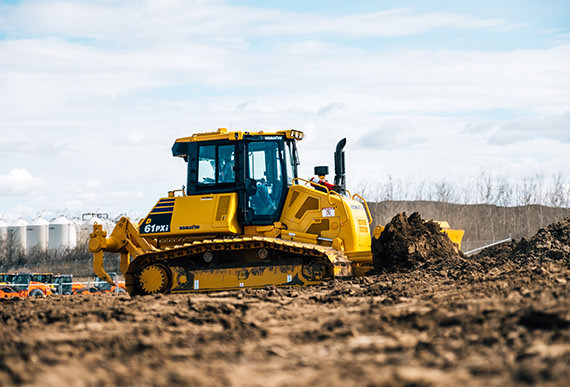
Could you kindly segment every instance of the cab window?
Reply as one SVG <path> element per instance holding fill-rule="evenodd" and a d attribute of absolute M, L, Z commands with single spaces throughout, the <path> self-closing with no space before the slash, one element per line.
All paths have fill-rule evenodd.
<path fill-rule="evenodd" d="M 218 182 L 223 183 L 235 183 L 235 145 L 220 145 L 218 148 L 218 156 L 217 161 L 219 174 L 218 178 Z"/>
<path fill-rule="evenodd" d="M 197 183 L 203 185 L 210 185 L 224 183 L 235 183 L 235 146 L 231 144 L 229 145 L 205 145 L 199 146 L 198 157 L 198 176 Z"/>
<path fill-rule="evenodd" d="M 200 146 L 199 150 L 198 165 L 198 184 L 215 184 L 216 168 L 215 158 L 216 156 L 216 145 L 211 145 L 209 146 Z"/>

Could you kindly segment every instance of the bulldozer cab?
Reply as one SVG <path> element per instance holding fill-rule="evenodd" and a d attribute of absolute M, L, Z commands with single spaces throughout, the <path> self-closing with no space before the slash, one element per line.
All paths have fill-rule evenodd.
<path fill-rule="evenodd" d="M 14 277 L 12 281 L 12 286 L 16 291 L 20 291 L 28 289 L 29 285 L 32 280 L 32 274 L 27 274 L 19 273 L 14 276 Z"/>
<path fill-rule="evenodd" d="M 222 129 L 215 133 L 208 133 L 211 136 L 177 140 L 172 149 L 173 155 L 183 157 L 187 163 L 187 195 L 197 195 L 227 193 L 238 193 L 238 218 L 241 225 L 271 224 L 279 220 L 287 192 L 297 174 L 298 161 L 295 140 L 288 132 L 282 132 L 266 134 L 260 133 L 246 133 L 234 136 Z"/>

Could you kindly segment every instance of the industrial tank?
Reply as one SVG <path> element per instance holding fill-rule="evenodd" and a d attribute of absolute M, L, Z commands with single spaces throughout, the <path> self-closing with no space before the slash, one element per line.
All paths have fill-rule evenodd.
<path fill-rule="evenodd" d="M 74 248 L 77 247 L 79 239 L 80 227 L 80 221 L 76 218 L 72 218 L 74 219 L 70 219 L 71 224 L 70 225 L 70 248 Z"/>
<path fill-rule="evenodd" d="M 80 231 L 80 241 L 87 241 L 89 238 L 89 234 L 93 232 L 93 225 L 96 224 L 102 225 L 103 230 L 107 232 L 109 236 L 113 230 L 115 224 L 109 219 L 108 214 L 104 213 L 88 213 L 82 215 L 82 221 Z"/>
<path fill-rule="evenodd" d="M 47 250 L 48 244 L 48 234 L 49 222 L 41 217 L 39 217 L 31 222 L 26 228 L 26 245 L 27 249 L 37 246 L 42 250 Z"/>
<path fill-rule="evenodd" d="M 103 224 L 102 219 L 96 216 L 94 216 L 87 218 L 83 217 L 83 220 L 81 224 L 80 231 L 80 240 L 81 242 L 85 242 L 89 240 L 89 234 L 93 232 L 93 226 L 95 223 L 99 224 Z"/>
<path fill-rule="evenodd" d="M 64 216 L 53 219 L 49 224 L 48 243 L 48 249 L 61 250 L 76 247 L 77 239 L 75 223 Z"/>
<path fill-rule="evenodd" d="M 26 226 L 29 224 L 23 219 L 19 219 L 12 222 L 8 227 L 8 233 L 10 236 L 10 238 L 16 247 L 20 248 L 25 251 L 26 247 Z"/>
<path fill-rule="evenodd" d="M 8 231 L 8 223 L 5 221 L 1 219 L 0 220 L 0 241 L 5 240 L 6 240 Z"/>

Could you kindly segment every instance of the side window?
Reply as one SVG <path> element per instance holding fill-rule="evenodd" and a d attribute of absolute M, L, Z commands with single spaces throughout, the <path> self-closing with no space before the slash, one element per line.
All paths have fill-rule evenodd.
<path fill-rule="evenodd" d="M 235 183 L 235 146 L 232 144 L 228 145 L 205 145 L 199 146 L 198 155 L 198 184 L 204 184 L 206 185 L 224 183 Z"/>
<path fill-rule="evenodd" d="M 216 180 L 216 145 L 209 145 L 207 146 L 199 146 L 198 169 L 198 184 L 215 184 Z"/>
<path fill-rule="evenodd" d="M 223 183 L 235 183 L 235 145 L 222 145 L 218 147 L 218 170 L 219 174 L 218 178 L 218 182 Z"/>

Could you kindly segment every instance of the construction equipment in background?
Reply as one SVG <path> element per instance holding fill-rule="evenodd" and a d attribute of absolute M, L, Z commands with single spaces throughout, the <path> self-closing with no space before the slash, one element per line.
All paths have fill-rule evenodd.
<path fill-rule="evenodd" d="M 0 273 L 0 286 L 5 285 L 9 285 L 12 281 L 15 274 L 7 273 Z"/>
<path fill-rule="evenodd" d="M 53 294 L 52 285 L 35 281 L 33 279 L 33 274 L 29 273 L 19 273 L 14 276 L 10 285 L 0 288 L 0 298 L 23 297 L 21 298 L 30 297 L 44 297 Z"/>
<path fill-rule="evenodd" d="M 335 175 L 333 184 L 325 181 L 329 167 L 321 166 L 314 168 L 319 180 L 308 181 L 297 176 L 299 161 L 296 143 L 303 138 L 303 133 L 294 129 L 268 133 L 219 130 L 215 132 L 201 133 L 176 140 L 172 148 L 173 156 L 180 157 L 187 163 L 187 187 L 179 190 L 170 191 L 167 197 L 160 198 L 148 215 L 137 224 L 125 217 L 121 218 L 109 237 L 100 225 L 94 225 L 88 248 L 94 255 L 93 266 L 95 273 L 110 283 L 114 283 L 104 270 L 104 252 L 119 252 L 121 257 L 120 268 L 124 275 L 128 294 L 178 293 L 255 287 L 316 284 L 338 276 L 360 275 L 372 269 L 371 239 L 369 226 L 372 220 L 366 201 L 359 194 L 351 194 L 346 188 L 344 147 L 347 139 L 342 139 L 337 145 L 335 153 Z"/>
<path fill-rule="evenodd" d="M 79 283 L 73 281 L 73 274 L 59 274 L 54 276 L 53 285 L 53 290 L 54 294 L 59 295 L 73 295 L 79 289 L 83 288 L 84 286 L 83 284 Z"/>
<path fill-rule="evenodd" d="M 54 274 L 52 273 L 32 273 L 32 281 L 37 282 L 48 284 L 52 284 L 54 281 Z"/>
<path fill-rule="evenodd" d="M 119 277 L 117 273 L 112 272 L 107 274 L 113 279 L 113 283 L 111 284 L 104 280 L 96 276 L 93 283 L 88 283 L 86 287 L 82 284 L 73 285 L 76 286 L 72 290 L 72 294 L 93 294 L 116 293 L 126 293 L 126 288 L 124 282 L 119 281 Z"/>

